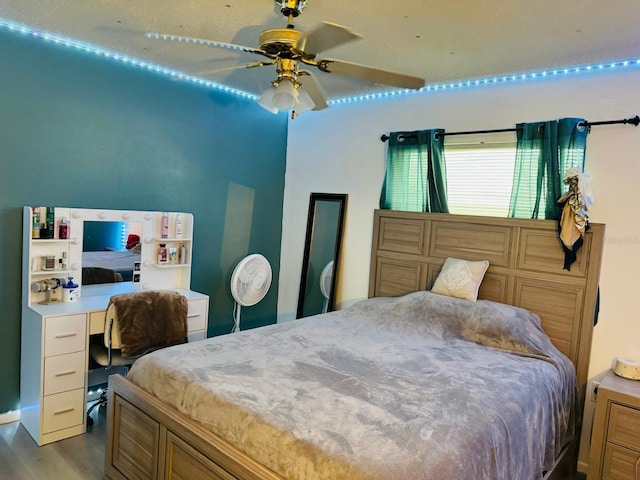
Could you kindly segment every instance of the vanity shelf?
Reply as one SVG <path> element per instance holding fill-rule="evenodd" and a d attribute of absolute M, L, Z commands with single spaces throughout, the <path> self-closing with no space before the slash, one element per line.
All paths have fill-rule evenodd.
<path fill-rule="evenodd" d="M 47 239 L 35 238 L 31 240 L 36 244 L 61 243 L 63 244 L 66 243 L 71 243 L 78 240 L 72 239 L 57 239 L 59 238 Z"/>
<path fill-rule="evenodd" d="M 169 237 L 169 238 L 154 237 L 152 240 L 157 243 L 186 243 L 191 242 L 191 238 L 173 238 Z"/>
<path fill-rule="evenodd" d="M 36 276 L 41 276 L 41 275 L 54 277 L 58 277 L 72 275 L 76 273 L 69 270 L 37 270 L 35 271 L 31 271 L 31 275 Z"/>

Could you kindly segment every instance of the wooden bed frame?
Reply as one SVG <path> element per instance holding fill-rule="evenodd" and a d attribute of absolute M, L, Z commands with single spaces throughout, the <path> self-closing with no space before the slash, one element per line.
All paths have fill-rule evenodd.
<path fill-rule="evenodd" d="M 541 315 L 543 327 L 554 343 L 575 365 L 582 398 L 585 392 L 593 326 L 597 308 L 598 283 L 604 237 L 604 225 L 592 224 L 570 272 L 563 269 L 564 255 L 558 239 L 556 222 L 548 221 L 402 212 L 381 210 L 375 212 L 369 288 L 369 296 L 395 296 L 430 287 L 447 257 L 490 261 L 490 266 L 480 288 L 479 297 L 524 307 Z M 266 468 L 200 425 L 117 374 L 109 380 L 107 440 L 105 459 L 105 479 L 144 478 L 166 480 L 181 478 L 201 478 L 225 480 L 285 480 L 281 476 Z M 543 478 L 561 480 L 567 472 L 575 469 L 578 435 L 569 447 L 563 451 L 554 468 Z"/>

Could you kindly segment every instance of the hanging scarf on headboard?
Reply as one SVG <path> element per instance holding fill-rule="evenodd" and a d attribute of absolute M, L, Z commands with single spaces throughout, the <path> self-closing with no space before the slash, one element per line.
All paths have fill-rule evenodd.
<path fill-rule="evenodd" d="M 582 245 L 584 234 L 589 229 L 588 220 L 588 210 L 593 204 L 593 195 L 590 186 L 590 174 L 581 172 L 579 168 L 573 167 L 567 170 L 564 177 L 563 183 L 569 185 L 569 190 L 558 199 L 557 203 L 561 206 L 562 210 L 561 216 L 559 220 L 559 233 L 565 254 L 564 269 L 569 270 L 571 265 L 576 259 L 576 253 Z"/>

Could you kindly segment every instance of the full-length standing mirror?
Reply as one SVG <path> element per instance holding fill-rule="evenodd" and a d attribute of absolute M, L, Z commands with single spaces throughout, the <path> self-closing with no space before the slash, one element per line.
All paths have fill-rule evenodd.
<path fill-rule="evenodd" d="M 334 310 L 335 305 L 335 290 L 339 267 L 339 262 L 347 194 L 312 193 L 310 197 L 306 235 L 297 311 L 297 318 L 309 316 Z"/>

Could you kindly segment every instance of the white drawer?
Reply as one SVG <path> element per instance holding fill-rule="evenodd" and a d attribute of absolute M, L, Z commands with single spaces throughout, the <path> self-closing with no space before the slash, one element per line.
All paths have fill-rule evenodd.
<path fill-rule="evenodd" d="M 45 356 L 57 355 L 85 350 L 86 338 L 86 314 L 73 315 L 56 317 L 46 317 L 45 322 Z"/>
<path fill-rule="evenodd" d="M 208 314 L 208 303 L 207 299 L 200 299 L 196 300 L 190 300 L 188 303 L 188 331 L 191 332 L 206 329 L 206 321 Z"/>
<path fill-rule="evenodd" d="M 76 353 L 45 357 L 44 364 L 44 396 L 80 388 L 84 388 L 85 368 L 85 351 L 74 352 Z"/>
<path fill-rule="evenodd" d="M 83 424 L 86 413 L 85 410 L 85 391 L 82 387 L 81 389 L 74 390 L 44 397 L 43 402 L 42 433 L 44 434 L 71 427 Z"/>

